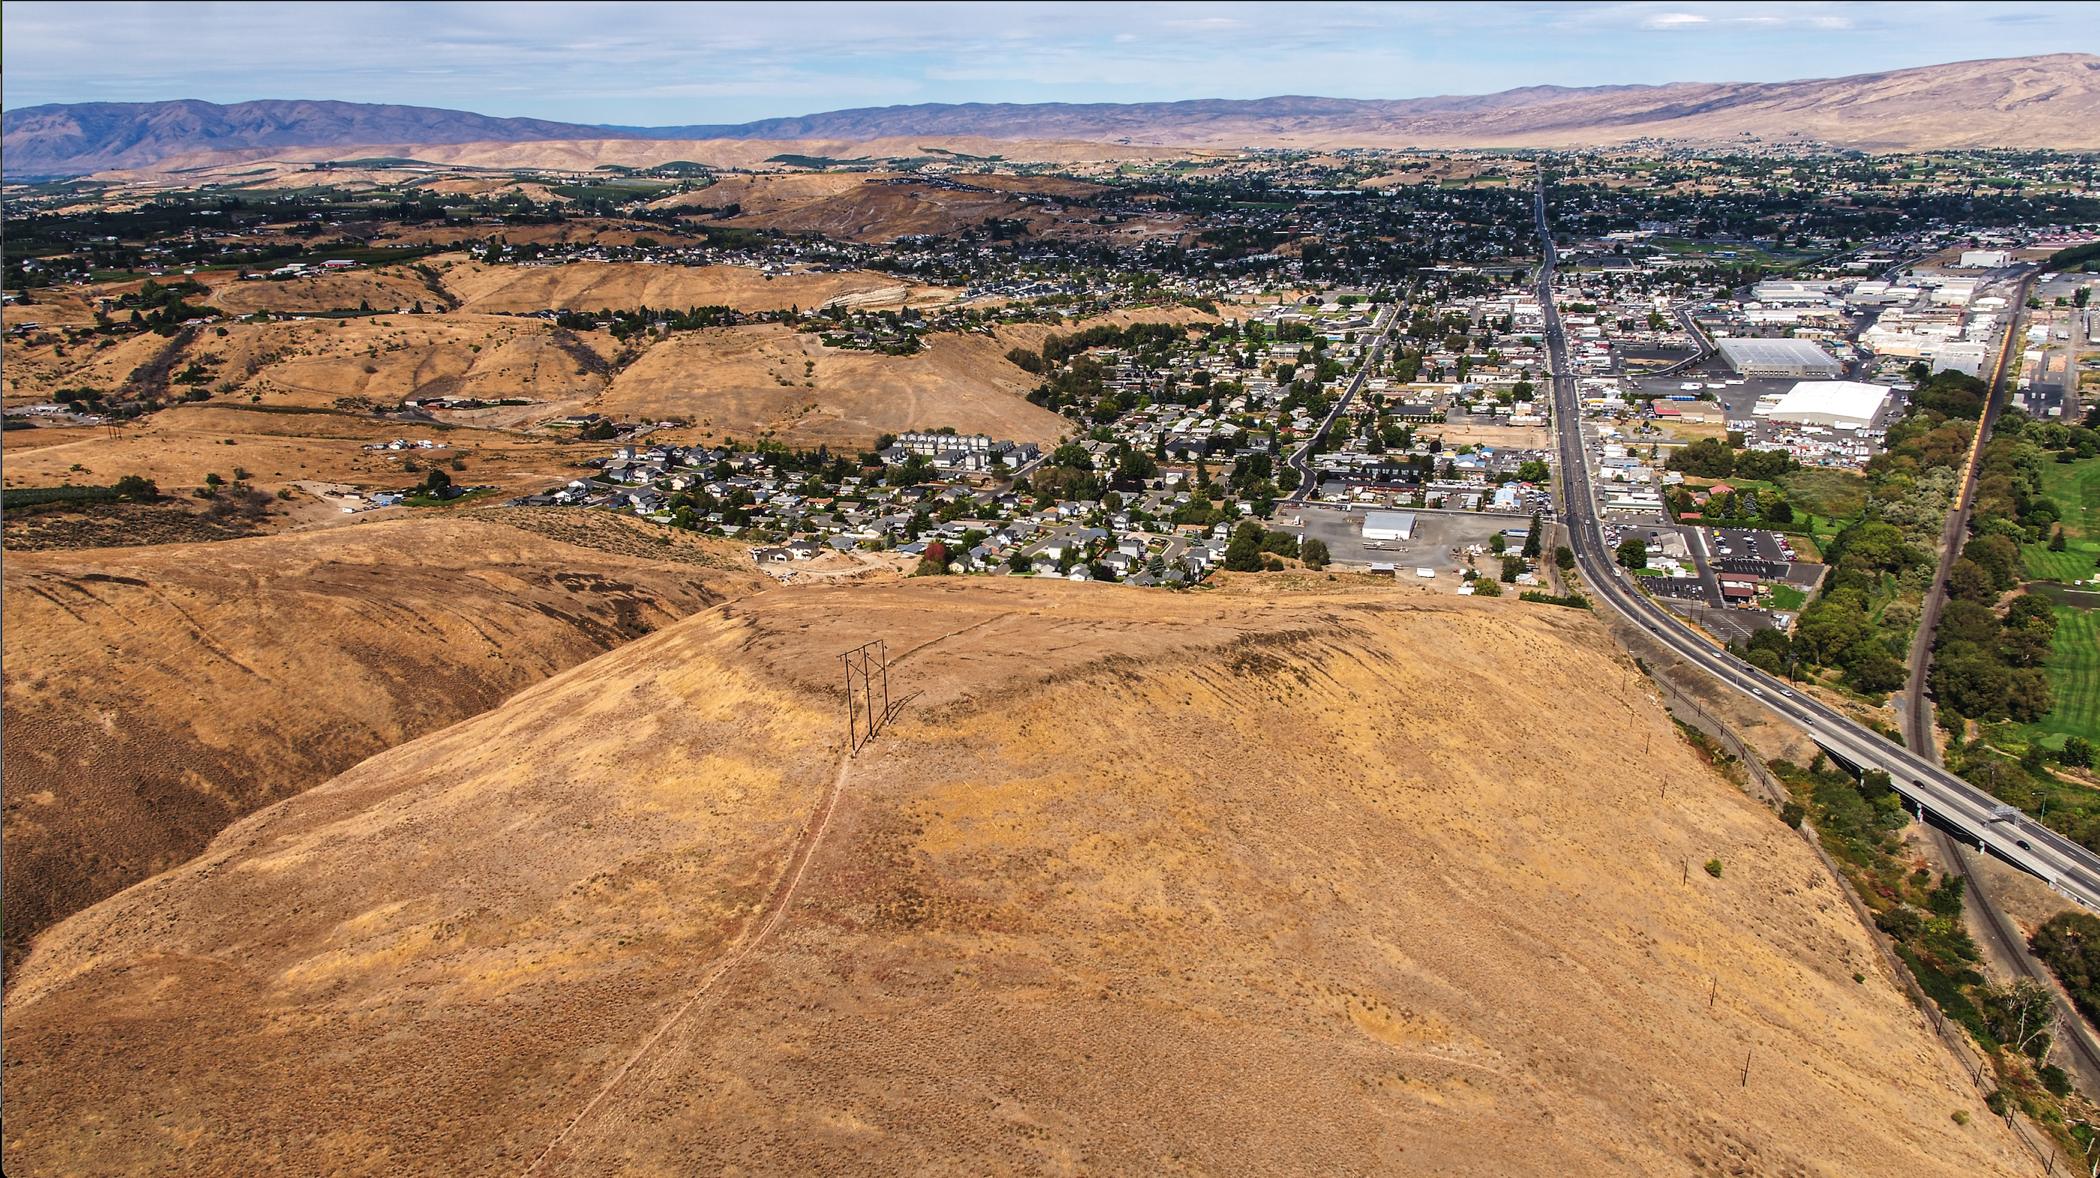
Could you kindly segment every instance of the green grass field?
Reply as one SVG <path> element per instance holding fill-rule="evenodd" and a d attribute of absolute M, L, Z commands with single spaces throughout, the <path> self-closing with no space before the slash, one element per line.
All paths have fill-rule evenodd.
<path fill-rule="evenodd" d="M 2052 653 L 2045 667 L 2055 695 L 2053 711 L 2034 724 L 2025 726 L 2029 738 L 2053 749 L 2060 749 L 2065 738 L 2075 734 L 2100 743 L 2100 610 L 2060 606 L 2056 608 L 2057 626 Z"/>
<path fill-rule="evenodd" d="M 2093 576 L 2100 553 L 2100 457 L 2069 464 L 2050 462 L 2043 467 L 2044 492 L 2063 509 L 2062 524 L 2068 545 L 2064 552 L 2051 552 L 2045 542 L 2023 545 L 2023 560 L 2030 578 L 2070 583 Z"/>
<path fill-rule="evenodd" d="M 1787 473 L 1781 477 L 1780 483 L 1798 513 L 1806 512 L 1821 517 L 1848 519 L 1858 514 L 1865 505 L 1866 485 L 1863 477 L 1852 471 L 1821 468 L 1810 468 Z"/>

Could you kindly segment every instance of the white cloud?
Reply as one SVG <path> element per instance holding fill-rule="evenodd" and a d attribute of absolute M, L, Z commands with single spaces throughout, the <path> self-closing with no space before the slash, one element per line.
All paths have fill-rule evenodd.
<path fill-rule="evenodd" d="M 1708 17 L 1699 14 L 1680 12 L 1666 12 L 1652 15 L 1642 21 L 1643 27 L 1663 30 L 1701 27 L 1710 23 Z"/>

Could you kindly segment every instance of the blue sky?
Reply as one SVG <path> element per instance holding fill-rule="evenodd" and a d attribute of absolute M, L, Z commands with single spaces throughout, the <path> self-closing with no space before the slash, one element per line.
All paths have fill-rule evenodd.
<path fill-rule="evenodd" d="M 2100 49 L 2100 3 L 1664 3 L 1202 4 L 537 4 L 0 3 L 0 99 L 9 109 L 53 101 L 322 98 L 462 108 L 495 115 L 642 125 L 729 122 L 858 106 L 965 101 L 1136 101 L 1299 94 L 1366 98 L 1490 92 L 1524 85 L 1778 80 L 1839 75 L 1973 58 Z"/>

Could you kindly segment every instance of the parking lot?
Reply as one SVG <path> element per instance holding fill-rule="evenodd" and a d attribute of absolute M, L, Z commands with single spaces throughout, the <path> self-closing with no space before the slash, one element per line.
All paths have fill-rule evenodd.
<path fill-rule="evenodd" d="M 1302 526 L 1290 527 L 1283 513 L 1279 513 L 1278 525 L 1303 537 L 1321 539 L 1327 546 L 1332 560 L 1340 565 L 1367 566 L 1374 563 L 1390 563 L 1403 571 L 1428 567 L 1446 573 L 1464 568 L 1464 559 L 1453 551 L 1472 545 L 1487 545 L 1490 537 L 1506 528 L 1529 526 L 1528 515 L 1476 513 L 1451 513 L 1414 509 L 1415 527 L 1411 540 L 1367 541 L 1362 538 L 1363 513 L 1307 505 L 1298 512 Z"/>
<path fill-rule="evenodd" d="M 1772 531 L 1723 528 L 1708 528 L 1707 532 L 1710 550 L 1717 566 L 1729 560 L 1758 562 L 1780 565 L 1792 562 L 1795 555 L 1789 540 L 1781 534 Z"/>

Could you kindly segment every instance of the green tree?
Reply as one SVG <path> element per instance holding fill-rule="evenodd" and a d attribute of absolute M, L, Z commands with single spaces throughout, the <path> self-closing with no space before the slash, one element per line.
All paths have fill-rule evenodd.
<path fill-rule="evenodd" d="M 1243 572 L 1260 571 L 1263 566 L 1263 529 L 1257 524 L 1250 521 L 1241 523 L 1231 536 L 1224 560 L 1224 567 L 1230 571 Z"/>
<path fill-rule="evenodd" d="M 1570 547 L 1564 545 L 1556 547 L 1555 556 L 1555 565 L 1564 572 L 1573 569 L 1575 565 L 1575 555 Z"/>
<path fill-rule="evenodd" d="M 1616 549 L 1616 560 L 1622 566 L 1631 570 L 1639 570 L 1648 567 L 1647 554 L 1645 542 L 1639 536 L 1628 536 L 1621 540 Z"/>
<path fill-rule="evenodd" d="M 1330 562 L 1330 556 L 1328 548 L 1323 541 L 1316 538 L 1307 538 L 1301 543 L 1300 550 L 1301 558 L 1307 567 L 1318 570 L 1326 568 Z"/>
<path fill-rule="evenodd" d="M 1542 554 L 1542 514 L 1535 512 L 1531 518 L 1525 541 L 1521 553 L 1526 559 L 1536 559 Z"/>
<path fill-rule="evenodd" d="M 2093 767 L 2095 758 L 2095 748 L 2093 742 L 2083 736 L 2071 736 L 2066 739 L 2058 757 L 2059 762 L 2068 766 L 2087 768 Z"/>

